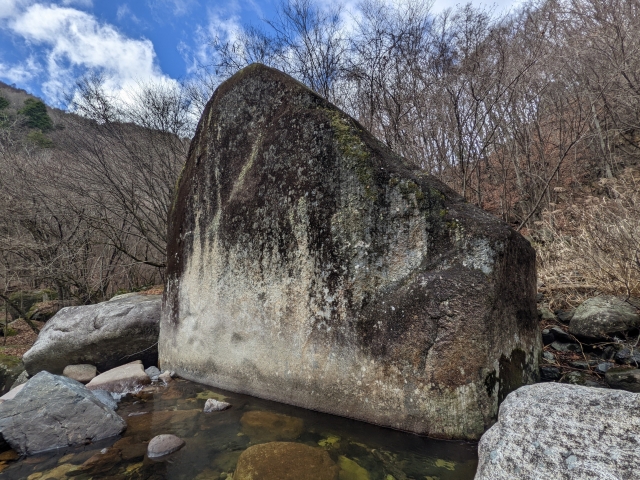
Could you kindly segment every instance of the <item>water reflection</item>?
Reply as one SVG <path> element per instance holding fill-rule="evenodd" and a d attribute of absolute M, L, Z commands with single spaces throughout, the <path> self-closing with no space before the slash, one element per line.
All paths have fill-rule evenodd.
<path fill-rule="evenodd" d="M 87 446 L 56 451 L 19 460 L 9 459 L 5 462 L 0 478 L 34 480 L 63 479 L 130 479 L 231 480 L 241 453 L 251 446 L 275 441 L 293 442 L 324 449 L 339 468 L 339 480 L 473 480 L 477 464 L 476 445 L 472 443 L 439 441 L 251 397 L 222 391 L 184 380 L 175 380 L 167 387 L 150 387 L 134 396 L 129 396 L 122 401 L 118 412 L 129 424 L 123 436 Z M 184 439 L 187 446 L 160 462 L 150 460 L 145 456 L 147 444 L 154 435 L 171 433 Z M 206 414 L 202 412 L 207 397 L 231 403 L 233 407 L 228 410 Z M 297 458 L 287 458 L 288 462 L 305 461 Z"/>

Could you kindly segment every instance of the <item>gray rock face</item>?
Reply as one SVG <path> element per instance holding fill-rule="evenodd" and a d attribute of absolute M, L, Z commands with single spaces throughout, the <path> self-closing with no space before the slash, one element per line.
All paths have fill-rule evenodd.
<path fill-rule="evenodd" d="M 67 365 L 80 364 L 88 364 L 95 365 L 99 371 L 105 371 L 120 365 L 139 359 L 149 365 L 155 365 L 157 361 L 157 346 L 159 327 L 161 298 L 157 295 L 128 294 L 113 298 L 109 301 L 94 305 L 67 307 L 62 309 L 45 325 L 31 349 L 22 356 L 27 372 L 32 376 L 43 369 L 60 375 Z"/>
<path fill-rule="evenodd" d="M 97 399 L 108 407 L 113 410 L 117 410 L 118 406 L 118 400 L 115 399 L 111 393 L 105 390 L 90 390 Z"/>
<path fill-rule="evenodd" d="M 640 395 L 619 391 L 553 383 L 545 383 L 523 387 L 510 394 L 501 405 L 498 422 L 482 436 L 479 445 L 479 465 L 475 480 L 551 479 L 558 480 L 583 480 L 604 479 L 631 480 L 637 478 L 637 466 L 640 461 L 640 449 L 638 445 L 638 432 L 640 428 Z"/>
<path fill-rule="evenodd" d="M 221 85 L 205 109 L 180 181 L 170 217 L 167 282 L 159 346 L 161 370 L 174 370 L 179 376 L 218 387 L 392 427 L 447 438 L 478 438 L 495 419 L 499 401 L 511 390 L 537 377 L 540 342 L 536 310 L 535 253 L 529 242 L 495 217 L 471 205 L 434 178 L 414 171 L 351 118 L 290 77 L 261 65 L 252 65 Z"/>
<path fill-rule="evenodd" d="M 640 316 L 635 306 L 616 297 L 610 296 L 600 296 L 588 299 L 577 308 L 570 322 L 570 332 L 574 335 L 589 339 L 606 339 L 618 333 L 640 328 Z"/>
<path fill-rule="evenodd" d="M 28 381 L 14 398 L 0 404 L 0 432 L 8 444 L 21 455 L 28 455 L 42 451 L 81 444 L 91 441 L 96 441 L 120 434 L 126 427 L 124 420 L 101 402 L 81 383 L 66 377 L 54 375 L 47 372 L 40 372 Z"/>

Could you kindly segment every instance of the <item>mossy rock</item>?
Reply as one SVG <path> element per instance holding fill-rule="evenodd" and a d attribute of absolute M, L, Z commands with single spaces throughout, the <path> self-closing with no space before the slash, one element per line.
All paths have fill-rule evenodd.
<path fill-rule="evenodd" d="M 51 318 L 60 310 L 60 306 L 58 300 L 50 300 L 45 302 L 38 302 L 32 305 L 26 315 L 28 319 L 33 320 L 45 322 Z"/>
<path fill-rule="evenodd" d="M 241 417 L 242 432 L 250 437 L 253 442 L 275 440 L 292 440 L 297 438 L 302 434 L 304 425 L 303 420 L 298 418 L 266 411 L 248 411 Z"/>
<path fill-rule="evenodd" d="M 24 366 L 21 359 L 15 356 L 0 354 L 0 395 L 3 395 L 8 392 L 11 387 L 20 374 L 24 371 Z"/>
<path fill-rule="evenodd" d="M 233 480 L 338 480 L 338 468 L 325 450 L 308 446 L 303 444 L 286 442 L 271 442 L 250 447 L 240 455 Z"/>

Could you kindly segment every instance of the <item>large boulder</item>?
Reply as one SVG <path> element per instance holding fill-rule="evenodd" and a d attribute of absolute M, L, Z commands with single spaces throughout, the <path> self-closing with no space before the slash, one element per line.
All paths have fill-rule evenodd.
<path fill-rule="evenodd" d="M 576 336 L 591 340 L 600 340 L 607 339 L 618 334 L 624 334 L 629 331 L 636 331 L 640 326 L 640 313 L 636 306 L 637 300 L 631 302 L 614 296 L 599 296 L 588 299 L 577 308 L 570 322 L 570 332 Z"/>
<path fill-rule="evenodd" d="M 640 395 L 620 391 L 553 383 L 546 383 L 522 387 L 509 395 L 501 405 L 498 422 L 482 436 L 479 445 L 479 464 L 475 480 L 551 479 L 560 480 L 590 480 L 595 478 L 629 480 L 637 478 L 637 466 L 640 461 L 640 450 L 638 446 L 638 432 L 640 428 Z"/>
<path fill-rule="evenodd" d="M 93 442 L 120 434 L 126 427 L 126 422 L 110 408 L 101 402 L 82 384 L 70 378 L 54 375 L 44 371 L 32 377 L 12 399 L 0 403 L 0 434 L 11 447 L 22 455 L 30 455 L 41 451 L 83 444 L 89 441 Z"/>
<path fill-rule="evenodd" d="M 161 369 L 173 370 L 182 377 L 235 391 L 401 429 L 446 438 L 478 438 L 495 420 L 500 400 L 513 389 L 536 378 L 541 341 L 537 323 L 535 252 L 524 238 L 495 217 L 471 205 L 433 177 L 409 169 L 404 162 L 347 115 L 292 78 L 262 65 L 251 65 L 220 86 L 205 109 L 178 185 L 169 220 L 168 267 L 159 346 Z"/>
<path fill-rule="evenodd" d="M 44 369 L 52 373 L 61 374 L 67 365 L 82 364 L 95 365 L 99 371 L 105 371 L 133 360 L 141 360 L 148 366 L 157 364 L 157 345 L 159 328 L 161 296 L 155 295 L 128 294 L 115 297 L 109 301 L 93 305 L 68 307 L 62 309 L 45 325 L 31 349 L 24 354 L 23 359 L 27 372 L 32 376 Z"/>

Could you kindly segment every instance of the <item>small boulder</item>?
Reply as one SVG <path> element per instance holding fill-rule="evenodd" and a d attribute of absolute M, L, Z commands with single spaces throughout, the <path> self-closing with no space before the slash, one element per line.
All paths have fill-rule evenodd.
<path fill-rule="evenodd" d="M 22 455 L 28 455 L 47 450 L 93 442 L 120 434 L 126 427 L 124 420 L 101 402 L 82 384 L 66 377 L 51 374 L 44 371 L 36 375 L 20 388 L 14 399 L 0 403 L 0 433 L 13 449 Z"/>
<path fill-rule="evenodd" d="M 607 383 L 611 388 L 616 389 L 630 391 L 628 392 L 640 393 L 640 369 L 618 368 L 612 368 L 607 371 L 605 375 L 605 379 Z"/>
<path fill-rule="evenodd" d="M 158 376 L 162 373 L 156 366 L 151 366 L 145 369 L 145 373 L 150 377 L 152 381 L 156 381 L 158 380 Z"/>
<path fill-rule="evenodd" d="M 637 433 L 640 429 L 640 395 L 626 392 L 555 383 L 542 383 L 521 388 L 510 394 L 501 405 L 497 423 L 482 436 L 479 445 L 479 463 L 475 480 L 551 479 L 636 478 L 640 452 L 637 446 Z"/>
<path fill-rule="evenodd" d="M 141 361 L 139 360 L 112 369 L 97 376 L 86 385 L 91 390 L 104 390 L 115 393 L 127 393 L 132 392 L 141 387 L 152 382 L 145 372 Z"/>
<path fill-rule="evenodd" d="M 570 322 L 570 332 L 575 335 L 587 339 L 594 340 L 607 339 L 615 335 L 640 328 L 640 316 L 636 307 L 620 298 L 612 296 L 599 296 L 588 299 L 577 308 Z"/>
<path fill-rule="evenodd" d="M 149 458 L 154 459 L 166 456 L 179 450 L 185 445 L 185 441 L 175 435 L 167 434 L 163 434 L 155 437 L 149 442 L 147 449 L 147 454 Z"/>
<path fill-rule="evenodd" d="M 211 398 L 209 398 L 205 403 L 203 412 L 208 413 L 225 410 L 231 407 L 231 404 L 224 402 Z"/>
<path fill-rule="evenodd" d="M 561 373 L 558 367 L 549 365 L 544 365 L 540 367 L 540 377 L 541 381 L 546 382 L 558 380 L 561 376 Z"/>
<path fill-rule="evenodd" d="M 595 369 L 596 371 L 597 372 L 601 374 L 604 374 L 609 370 L 615 366 L 616 365 L 610 362 L 603 362 L 598 364 L 597 365 Z"/>
<path fill-rule="evenodd" d="M 568 333 L 566 332 L 561 328 L 557 326 L 550 327 L 550 331 L 553 335 L 555 340 L 562 342 L 569 343 L 575 342 L 574 338 Z"/>
<path fill-rule="evenodd" d="M 251 446 L 240 455 L 233 478 L 235 480 L 338 480 L 339 469 L 325 450 L 298 443 L 280 442 L 273 442 Z"/>
<path fill-rule="evenodd" d="M 105 371 L 129 361 L 140 359 L 147 365 L 156 365 L 158 356 L 157 347 L 159 329 L 161 296 L 157 295 L 144 295 L 134 294 L 118 296 L 108 301 L 93 305 L 67 307 L 62 309 L 45 325 L 33 346 L 22 358 L 26 369 L 32 376 L 43 369 L 56 374 L 61 374 L 67 365 L 80 364 L 88 364 L 95 365 L 99 371 Z"/>
<path fill-rule="evenodd" d="M 95 366 L 88 364 L 79 364 L 77 365 L 69 365 L 64 368 L 63 373 L 64 376 L 71 378 L 81 383 L 85 384 L 91 381 L 97 374 L 97 370 Z"/>

